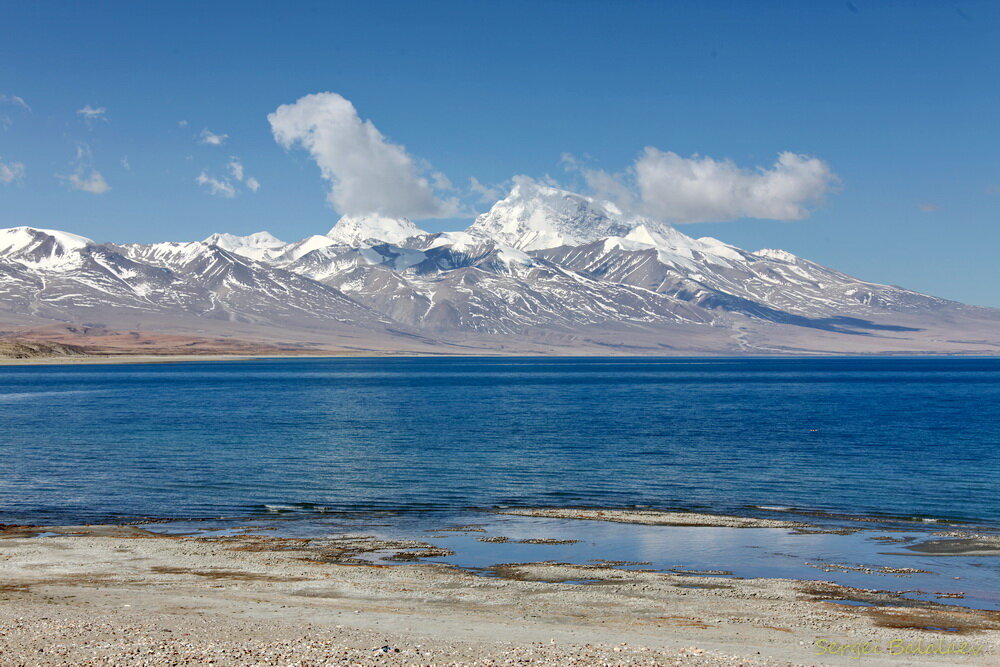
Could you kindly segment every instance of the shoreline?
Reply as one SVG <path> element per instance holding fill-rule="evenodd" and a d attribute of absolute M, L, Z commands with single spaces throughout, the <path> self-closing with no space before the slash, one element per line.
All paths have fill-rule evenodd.
<path fill-rule="evenodd" d="M 42 357 L 20 359 L 8 358 L 0 358 L 0 366 L 17 366 L 86 365 L 147 364 L 222 361 L 243 361 L 263 359 L 306 359 L 351 358 L 408 357 L 425 357 L 458 356 L 409 353 L 377 353 L 332 352 L 327 354 L 310 353 L 306 354 L 248 354 L 134 355 L 125 354 L 64 356 Z"/>
<path fill-rule="evenodd" d="M 151 354 L 92 354 L 20 358 L 0 357 L 0 366 L 106 365 L 137 364 L 186 363 L 224 361 L 242 361 L 268 359 L 394 358 L 425 358 L 488 359 L 525 358 L 542 360 L 549 359 L 626 359 L 643 360 L 666 359 L 797 359 L 801 360 L 824 359 L 1000 359 L 1000 355 L 985 355 L 968 353 L 937 353 L 807 354 L 761 354 L 743 355 L 706 353 L 700 354 L 653 355 L 541 354 L 496 352 L 492 354 L 481 352 L 474 354 L 455 353 L 355 351 L 333 351 L 325 353 L 232 353 L 159 355 Z"/>
<path fill-rule="evenodd" d="M 326 664 L 328 660 L 373 664 L 465 664 L 493 659 L 502 664 L 525 660 L 547 664 L 855 664 L 856 658 L 827 652 L 831 645 L 850 646 L 867 642 L 884 652 L 865 658 L 873 664 L 941 664 L 945 656 L 926 654 L 926 662 L 887 653 L 891 645 L 922 646 L 963 642 L 980 653 L 947 655 L 950 664 L 990 664 L 1000 650 L 1000 613 L 906 599 L 885 590 L 856 588 L 818 580 L 747 578 L 711 572 L 662 572 L 610 563 L 523 562 L 502 564 L 482 574 L 428 560 L 441 552 L 428 553 L 429 542 L 349 535 L 309 539 L 240 532 L 220 535 L 158 533 L 145 526 L 7 527 L 0 531 L 0 655 L 31 655 L 33 664 L 93 661 L 122 662 L 141 656 L 151 664 L 198 663 L 211 658 L 218 664 L 301 660 L 303 664 Z M 683 531 L 767 531 L 771 528 L 683 527 Z M 370 558 L 388 553 L 404 554 L 390 566 Z"/>
<path fill-rule="evenodd" d="M 646 505 L 603 505 L 523 506 L 505 505 L 431 508 L 425 507 L 371 508 L 328 507 L 309 502 L 265 505 L 239 513 L 217 516 L 200 515 L 196 516 L 111 515 L 105 517 L 69 518 L 86 522 L 77 525 L 96 526 L 123 526 L 194 522 L 225 522 L 244 523 L 261 518 L 348 517 L 376 521 L 385 516 L 446 516 L 461 512 L 491 516 L 515 516 L 648 525 L 700 527 L 820 529 L 838 530 L 846 526 L 859 530 L 884 528 L 897 529 L 902 526 L 926 530 L 951 530 L 963 533 L 974 532 L 1000 533 L 1000 523 L 986 519 L 961 517 L 826 510 L 801 507 L 752 504 L 723 510 L 689 509 L 681 505 L 657 508 Z M 18 524 L 6 524 L 0 516 L 0 527 Z M 52 525 L 28 523 L 25 527 Z M 28 521 L 39 520 L 28 517 Z"/>

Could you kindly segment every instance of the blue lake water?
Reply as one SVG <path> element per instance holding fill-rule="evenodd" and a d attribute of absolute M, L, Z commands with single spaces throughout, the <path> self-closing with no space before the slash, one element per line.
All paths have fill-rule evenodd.
<path fill-rule="evenodd" d="M 246 517 L 288 508 L 298 511 L 458 510 L 506 505 L 577 506 L 646 506 L 729 512 L 752 506 L 782 506 L 846 514 L 955 519 L 1000 527 L 1000 358 L 709 359 L 345 358 L 132 365 L 0 366 L 0 522 L 71 523 L 153 517 Z"/>

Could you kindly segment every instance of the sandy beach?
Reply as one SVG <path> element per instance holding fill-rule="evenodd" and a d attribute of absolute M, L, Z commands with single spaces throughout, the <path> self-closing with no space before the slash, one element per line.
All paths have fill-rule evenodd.
<path fill-rule="evenodd" d="M 428 544 L 386 541 L 360 535 L 308 540 L 241 534 L 220 536 L 155 534 L 141 525 L 44 528 L 6 526 L 0 544 L 0 663 L 7 665 L 108 664 L 302 664 L 638 664 L 853 664 L 863 654 L 866 664 L 994 664 L 1000 645 L 1000 613 L 906 600 L 885 591 L 853 589 L 828 583 L 779 579 L 750 579 L 618 569 L 612 564 L 515 563 L 496 567 L 489 577 L 438 564 L 405 561 L 431 555 Z M 398 565 L 370 564 L 367 554 L 399 553 Z"/>

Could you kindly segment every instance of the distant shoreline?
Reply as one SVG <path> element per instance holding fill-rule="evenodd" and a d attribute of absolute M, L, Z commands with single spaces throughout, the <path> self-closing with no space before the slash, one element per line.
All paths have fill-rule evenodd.
<path fill-rule="evenodd" d="M 194 355 L 88 355 L 39 357 L 19 359 L 9 358 L 0 358 L 0 366 L 45 365 L 94 365 L 117 364 L 148 364 L 216 361 L 242 361 L 272 358 L 323 358 L 368 357 L 435 356 L 430 355 L 383 353 L 339 353 L 317 354 L 292 354 L 284 355 L 268 353 L 269 354 L 216 354 Z"/>
<path fill-rule="evenodd" d="M 171 355 L 131 354 L 43 356 L 27 358 L 0 358 L 0 366 L 102 365 L 135 364 L 186 363 L 225 361 L 243 361 L 269 359 L 387 358 L 479 358 L 582 359 L 608 358 L 641 360 L 646 359 L 872 359 L 885 359 L 1000 359 L 1000 355 L 987 355 L 968 353 L 905 353 L 839 354 L 827 353 L 734 355 L 713 353 L 658 355 L 541 354 L 519 353 L 484 353 L 470 354 L 450 353 L 434 354 L 426 352 L 331 352 L 321 353 L 300 353 L 279 354 L 271 352 L 258 354 L 249 353 L 219 354 L 185 354 Z"/>

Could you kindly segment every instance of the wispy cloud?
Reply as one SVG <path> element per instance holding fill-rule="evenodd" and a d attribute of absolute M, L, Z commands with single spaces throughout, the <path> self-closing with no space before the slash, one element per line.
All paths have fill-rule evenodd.
<path fill-rule="evenodd" d="M 742 168 L 731 160 L 695 155 L 688 158 L 648 146 L 625 172 L 613 173 L 585 167 L 569 155 L 563 158 L 568 169 L 580 172 L 591 189 L 598 195 L 614 202 L 626 210 L 674 223 L 718 222 L 746 218 L 756 218 L 789 221 L 805 219 L 839 181 L 828 165 L 818 158 L 783 151 L 771 167 Z"/>
<path fill-rule="evenodd" d="M 361 119 L 352 103 L 339 94 L 328 92 L 304 96 L 292 104 L 282 105 L 268 117 L 276 142 L 288 149 L 298 146 L 306 149 L 320 168 L 322 177 L 330 183 L 328 201 L 343 215 L 377 214 L 392 217 L 426 218 L 450 217 L 461 213 L 461 207 L 455 198 L 444 198 L 436 192 L 445 181 L 442 174 L 435 175 L 425 162 L 415 159 L 403 146 L 390 142 L 370 120 Z"/>
<path fill-rule="evenodd" d="M 85 144 L 80 144 L 77 148 L 74 171 L 67 175 L 56 175 L 66 180 L 70 187 L 76 190 L 97 194 L 104 194 L 111 189 L 101 173 L 92 166 L 92 156 L 90 148 Z"/>
<path fill-rule="evenodd" d="M 211 177 L 204 171 L 195 179 L 197 184 L 206 188 L 211 195 L 218 195 L 227 198 L 234 198 L 236 195 L 236 190 L 233 184 L 226 179 L 218 179 Z"/>
<path fill-rule="evenodd" d="M 919 210 L 926 213 L 931 213 L 940 210 L 940 206 L 937 204 L 928 202 L 926 203 L 922 203 L 918 205 Z"/>
<path fill-rule="evenodd" d="M 104 178 L 101 173 L 96 170 L 92 169 L 87 172 L 80 172 L 71 174 L 68 178 L 70 184 L 75 189 L 95 194 L 101 194 L 105 193 L 111 189 Z"/>
<path fill-rule="evenodd" d="M 23 163 L 17 162 L 5 162 L 0 158 L 0 183 L 7 185 L 22 181 L 25 173 L 25 168 Z"/>
<path fill-rule="evenodd" d="M 102 120 L 107 121 L 107 115 L 106 117 L 107 109 L 104 107 L 93 107 L 88 104 L 75 112 L 86 121 L 93 121 Z"/>
<path fill-rule="evenodd" d="M 225 198 L 234 198 L 242 191 L 241 185 L 251 192 L 257 192 L 260 188 L 260 183 L 256 178 L 247 175 L 245 168 L 240 158 L 236 156 L 231 156 L 226 166 L 229 175 L 219 177 L 215 177 L 208 174 L 206 170 L 202 170 L 201 174 L 196 179 L 196 183 L 206 189 L 209 194 L 221 196 Z"/>
<path fill-rule="evenodd" d="M 217 134 L 212 132 L 206 128 L 202 130 L 199 136 L 199 143 L 206 145 L 221 146 L 229 138 L 227 134 Z"/>
<path fill-rule="evenodd" d="M 227 166 L 233 178 L 238 181 L 242 181 L 244 178 L 244 168 L 238 157 L 232 157 Z"/>
<path fill-rule="evenodd" d="M 489 186 L 482 183 L 475 177 L 469 177 L 469 190 L 478 196 L 478 202 L 492 204 L 500 198 L 503 193 L 505 188 L 500 185 Z"/>
<path fill-rule="evenodd" d="M 30 113 L 33 112 L 31 108 L 22 97 L 14 95 L 0 94 L 0 104 L 10 105 L 18 107 Z"/>
<path fill-rule="evenodd" d="M 23 98 L 15 95 L 0 94 L 0 106 L 12 106 L 30 114 L 32 112 L 31 107 L 27 104 Z M 13 118 L 8 114 L 0 114 L 0 126 L 5 130 L 9 128 L 13 123 Z"/>

